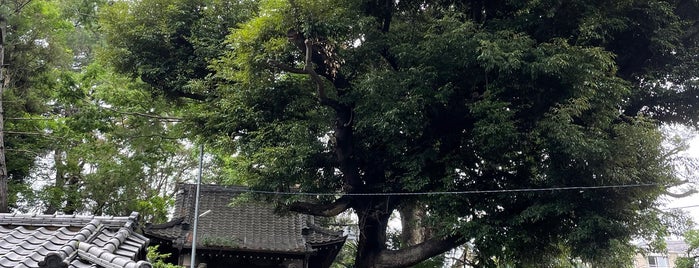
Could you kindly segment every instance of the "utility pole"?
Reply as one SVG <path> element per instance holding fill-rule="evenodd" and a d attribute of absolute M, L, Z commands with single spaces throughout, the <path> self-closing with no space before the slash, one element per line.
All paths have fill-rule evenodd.
<path fill-rule="evenodd" d="M 202 142 L 199 149 L 199 164 L 197 180 L 195 198 L 195 210 L 193 216 L 194 217 L 193 222 L 192 244 L 191 253 L 190 268 L 195 268 L 197 236 L 198 218 L 210 212 L 208 211 L 199 216 L 199 205 L 200 189 L 202 173 L 203 165 L 203 158 L 204 146 Z"/>
<path fill-rule="evenodd" d="M 4 60 L 4 48 L 6 33 L 6 21 L 4 17 L 0 15 L 0 213 L 5 213 L 9 212 L 8 203 L 8 174 L 6 165 L 5 152 L 6 154 L 4 139 L 4 120 L 3 97 L 5 82 L 5 76 L 4 71 L 5 67 Z"/>

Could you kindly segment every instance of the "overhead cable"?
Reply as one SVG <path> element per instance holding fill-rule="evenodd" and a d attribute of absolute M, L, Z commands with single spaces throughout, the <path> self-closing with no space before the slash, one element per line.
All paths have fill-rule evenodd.
<path fill-rule="evenodd" d="M 563 191 L 578 191 L 582 192 L 588 190 L 612 189 L 627 188 L 652 187 L 662 186 L 661 184 L 653 183 L 648 184 L 636 184 L 614 185 L 590 186 L 553 187 L 547 188 L 531 188 L 509 189 L 479 190 L 453 191 L 416 192 L 384 192 L 362 193 L 331 193 L 309 192 L 288 192 L 274 191 L 254 190 L 250 189 L 246 190 L 238 190 L 242 193 L 248 193 L 268 195 L 285 195 L 308 196 L 412 196 L 435 195 L 463 195 L 486 194 L 511 193 L 524 192 L 540 192 Z"/>

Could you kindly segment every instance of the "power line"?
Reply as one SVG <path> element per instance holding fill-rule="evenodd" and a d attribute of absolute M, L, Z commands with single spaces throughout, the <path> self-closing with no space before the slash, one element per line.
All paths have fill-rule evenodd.
<path fill-rule="evenodd" d="M 699 205 L 690 205 L 686 206 L 674 207 L 665 208 L 668 210 L 681 209 L 692 208 L 699 207 Z"/>
<path fill-rule="evenodd" d="M 301 192 L 285 192 L 273 191 L 251 190 L 240 190 L 237 192 L 246 193 L 273 195 L 287 195 L 310 196 L 337 196 L 341 195 L 346 196 L 413 196 L 436 195 L 457 195 L 482 194 L 528 192 L 575 191 L 595 190 L 604 189 L 633 188 L 643 187 L 664 186 L 656 183 L 650 184 L 635 184 L 615 185 L 593 186 L 581 186 L 561 187 L 539 188 L 504 189 L 490 190 L 447 191 L 423 192 L 398 192 L 376 193 L 323 193 Z"/>

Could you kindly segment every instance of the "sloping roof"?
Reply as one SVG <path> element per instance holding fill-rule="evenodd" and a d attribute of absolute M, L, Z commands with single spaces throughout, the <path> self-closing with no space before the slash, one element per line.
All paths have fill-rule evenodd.
<path fill-rule="evenodd" d="M 134 213 L 127 217 L 84 216 L 70 215 L 34 215 L 0 213 L 0 267 L 4 268 L 27 267 L 50 267 L 68 267 L 83 268 L 100 266 L 108 268 L 117 267 L 142 268 L 151 267 L 150 263 L 138 259 L 144 255 L 149 239 L 135 232 L 136 222 L 139 213 Z"/>
<path fill-rule="evenodd" d="M 689 246 L 685 241 L 681 240 L 671 240 L 669 239 L 665 241 L 668 253 L 677 253 L 682 254 L 686 253 L 689 248 Z"/>
<path fill-rule="evenodd" d="M 314 217 L 295 213 L 280 215 L 274 212 L 274 206 L 270 204 L 252 201 L 240 203 L 230 206 L 232 199 L 248 188 L 237 186 L 201 185 L 199 214 L 212 210 L 209 214 L 199 218 L 197 236 L 197 248 L 266 252 L 291 253 L 303 253 L 312 252 L 316 246 L 335 245 L 344 243 L 345 239 L 341 232 L 336 232 L 322 228 L 314 224 Z M 181 184 L 177 197 L 173 221 L 164 224 L 148 226 L 144 231 L 146 235 L 165 240 L 172 241 L 175 246 L 181 248 L 191 248 L 192 238 L 192 231 L 189 225 L 193 223 L 194 206 L 196 185 L 190 184 Z"/>

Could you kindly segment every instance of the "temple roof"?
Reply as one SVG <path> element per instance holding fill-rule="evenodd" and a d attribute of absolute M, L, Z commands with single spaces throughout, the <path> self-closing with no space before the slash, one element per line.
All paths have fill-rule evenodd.
<path fill-rule="evenodd" d="M 278 214 L 274 212 L 274 208 L 272 204 L 253 201 L 237 202 L 231 206 L 231 200 L 248 189 L 244 187 L 212 185 L 201 185 L 199 214 L 211 210 L 211 212 L 199 218 L 197 236 L 197 248 L 280 253 L 310 253 L 317 247 L 329 245 L 342 245 L 346 239 L 341 232 L 332 231 L 321 227 L 314 223 L 314 217 L 295 213 Z M 172 241 L 174 246 L 182 248 L 191 248 L 193 219 L 196 185 L 190 184 L 181 184 L 178 192 L 173 220 L 163 224 L 147 226 L 144 233 L 148 236 L 164 240 Z"/>
<path fill-rule="evenodd" d="M 118 267 L 141 268 L 151 267 L 150 263 L 140 259 L 144 256 L 149 240 L 143 236 L 135 232 L 138 214 L 134 212 L 129 217 L 116 217 L 65 215 L 10 214 L 4 213 L 0 214 L 0 268 L 31 267 L 51 268 L 56 267 L 74 267 L 78 268 L 97 267 Z"/>

